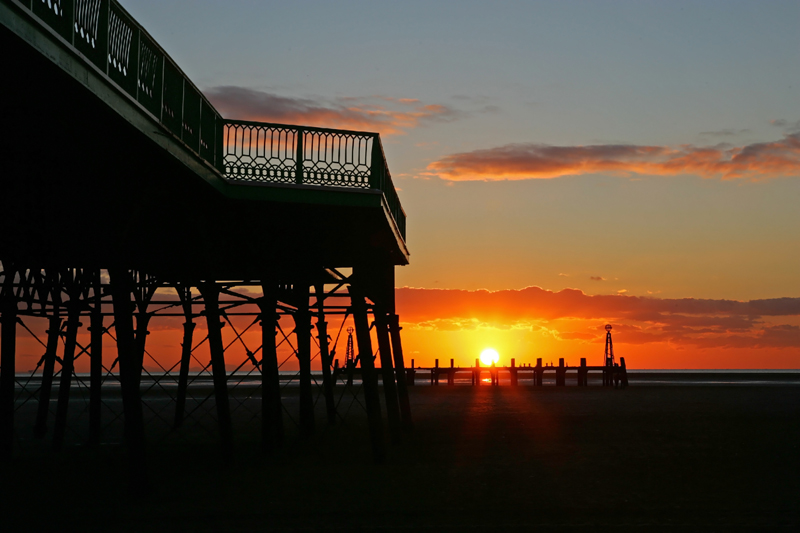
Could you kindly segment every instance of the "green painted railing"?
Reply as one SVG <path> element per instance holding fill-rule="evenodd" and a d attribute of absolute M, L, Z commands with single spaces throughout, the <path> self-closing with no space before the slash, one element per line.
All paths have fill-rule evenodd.
<path fill-rule="evenodd" d="M 222 172 L 231 181 L 249 183 L 278 183 L 381 190 L 401 235 L 405 239 L 405 215 L 392 182 L 379 136 L 375 133 L 243 121 L 225 120 L 223 126 L 223 141 Z"/>
<path fill-rule="evenodd" d="M 378 134 L 361 132 L 227 120 L 223 118 L 177 65 L 140 25 L 114 0 L 0 0 L 27 10 L 43 25 L 50 29 L 157 120 L 190 150 L 220 172 L 226 179 L 238 182 L 281 183 L 381 190 L 401 236 L 405 239 L 405 216 L 393 185 Z"/>

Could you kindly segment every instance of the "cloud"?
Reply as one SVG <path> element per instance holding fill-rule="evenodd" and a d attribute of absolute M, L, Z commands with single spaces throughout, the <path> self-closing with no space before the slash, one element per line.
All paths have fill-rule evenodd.
<path fill-rule="evenodd" d="M 788 121 L 784 119 L 777 119 L 769 121 L 771 122 L 769 123 L 784 130 L 788 133 L 796 133 L 800 132 L 800 119 L 793 121 Z"/>
<path fill-rule="evenodd" d="M 741 129 L 737 130 L 732 128 L 727 128 L 719 130 L 702 132 L 699 134 L 702 136 L 711 136 L 728 137 L 735 136 L 740 134 L 747 133 L 751 130 L 747 129 Z"/>
<path fill-rule="evenodd" d="M 416 99 L 384 97 L 345 97 L 332 100 L 281 96 L 272 93 L 236 86 L 217 86 L 205 90 L 204 94 L 223 116 L 231 119 L 314 126 L 365 131 L 377 131 L 386 135 L 396 135 L 431 122 L 447 122 L 459 119 L 466 114 L 447 106 L 435 104 L 425 104 Z"/>
<path fill-rule="evenodd" d="M 603 337 L 605 323 L 614 324 L 615 342 L 638 344 L 659 342 L 703 348 L 776 348 L 785 347 L 800 348 L 800 326 L 776 322 L 796 321 L 800 314 L 800 298 L 783 298 L 746 301 L 695 299 L 665 299 L 623 295 L 588 295 L 574 288 L 555 292 L 536 287 L 491 292 L 485 290 L 471 291 L 448 289 L 419 289 L 407 288 L 396 289 L 397 310 L 404 323 L 428 329 L 448 330 L 486 328 L 528 328 L 537 332 L 543 327 L 556 332 L 561 339 L 587 342 Z"/>
<path fill-rule="evenodd" d="M 706 178 L 737 179 L 757 179 L 782 176 L 800 176 L 800 132 L 784 135 L 782 140 L 737 146 L 723 145 L 709 146 L 681 145 L 676 147 L 609 144 L 578 146 L 555 146 L 543 144 L 511 144 L 499 147 L 452 154 L 429 164 L 426 174 L 453 181 L 546 179 L 574 175 L 604 173 L 627 176 L 633 174 L 660 175 L 696 175 Z"/>
<path fill-rule="evenodd" d="M 606 281 L 604 280 L 606 279 L 601 276 L 590 276 L 589 279 L 595 281 Z"/>

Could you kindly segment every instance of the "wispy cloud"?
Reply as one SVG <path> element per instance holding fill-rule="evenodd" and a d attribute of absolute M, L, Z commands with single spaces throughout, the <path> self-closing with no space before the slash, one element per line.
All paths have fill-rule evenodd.
<path fill-rule="evenodd" d="M 576 289 L 566 289 L 555 293 L 535 286 L 520 290 L 478 291 L 403 288 L 396 291 L 398 313 L 408 326 L 429 329 L 451 330 L 490 327 L 501 329 L 522 328 L 537 330 L 544 326 L 559 333 L 560 338 L 584 341 L 596 341 L 604 335 L 603 326 L 608 322 L 614 323 L 615 342 L 634 344 L 658 342 L 684 346 L 734 348 L 800 348 L 800 326 L 780 322 L 796 322 L 800 312 L 800 298 L 783 298 L 746 301 L 695 299 L 665 299 L 623 295 L 588 295 Z"/>
<path fill-rule="evenodd" d="M 784 119 L 777 119 L 769 121 L 771 124 L 784 130 L 788 133 L 796 133 L 800 132 L 800 119 L 795 121 L 788 121 Z"/>
<path fill-rule="evenodd" d="M 725 145 L 708 146 L 682 145 L 674 147 L 607 144 L 580 146 L 555 146 L 543 144 L 514 144 L 453 154 L 428 164 L 427 174 L 453 181 L 546 179 L 574 175 L 601 173 L 620 175 L 642 174 L 651 175 L 696 175 L 706 178 L 735 179 L 759 179 L 782 176 L 800 176 L 800 132 L 784 135 L 782 140 L 737 146 Z"/>
<path fill-rule="evenodd" d="M 731 137 L 742 134 L 750 132 L 750 129 L 740 129 L 727 128 L 719 130 L 701 132 L 700 136 L 725 137 Z"/>
<path fill-rule="evenodd" d="M 412 98 L 397 98 L 382 96 L 360 97 L 347 97 L 332 99 L 289 97 L 238 86 L 218 86 L 207 89 L 203 92 L 224 117 L 234 119 L 369 131 L 375 131 L 388 135 L 402 134 L 408 130 L 435 122 L 448 122 L 461 118 L 464 113 L 448 106 L 436 104 L 426 104 Z"/>
<path fill-rule="evenodd" d="M 606 281 L 604 280 L 606 279 L 601 276 L 590 276 L 589 279 L 593 281 Z"/>

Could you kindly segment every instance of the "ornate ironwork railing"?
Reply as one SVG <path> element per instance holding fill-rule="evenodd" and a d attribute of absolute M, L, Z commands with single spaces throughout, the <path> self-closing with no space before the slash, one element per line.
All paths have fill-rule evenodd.
<path fill-rule="evenodd" d="M 405 216 L 393 185 L 378 134 L 340 130 L 225 120 L 167 54 L 116 0 L 1 0 L 28 10 L 145 110 L 203 160 L 219 171 L 226 179 L 244 182 L 282 183 L 382 190 L 401 236 L 405 239 Z"/>
<path fill-rule="evenodd" d="M 401 234 L 405 240 L 405 217 L 389 172 L 379 135 L 375 133 L 243 121 L 225 120 L 223 127 L 223 173 L 229 180 L 247 183 L 274 183 L 308 185 L 381 190 L 389 208 Z"/>
<path fill-rule="evenodd" d="M 142 27 L 114 0 L 4 0 L 28 9 L 43 23 L 50 28 L 169 130 L 191 150 L 215 167 L 220 167 L 222 118 L 189 79 Z"/>

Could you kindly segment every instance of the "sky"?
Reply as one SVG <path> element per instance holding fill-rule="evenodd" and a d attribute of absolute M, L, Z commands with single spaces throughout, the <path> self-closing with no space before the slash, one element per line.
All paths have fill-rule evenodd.
<path fill-rule="evenodd" d="M 484 347 L 496 347 L 503 363 L 580 358 L 601 362 L 605 323 L 612 323 L 616 350 L 634 368 L 800 368 L 800 31 L 800 4 L 796 1 L 444 1 L 235 1 L 121 0 L 122 4 L 151 34 L 225 117 L 380 132 L 393 179 L 408 217 L 409 266 L 397 268 L 397 297 L 408 358 L 430 365 L 435 357 L 469 365 Z"/>

